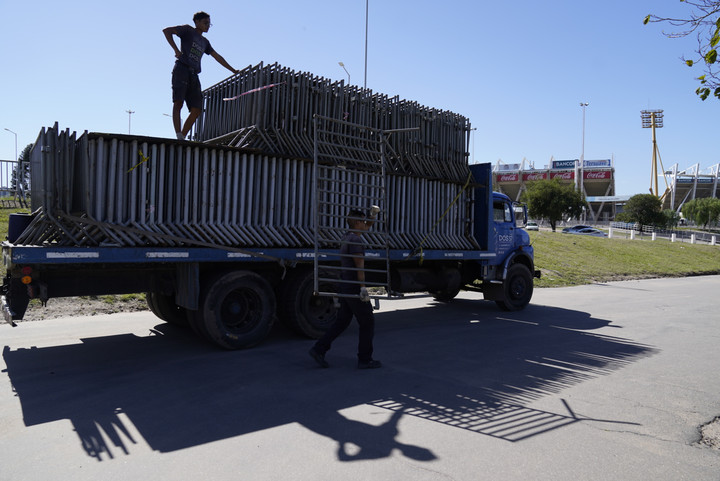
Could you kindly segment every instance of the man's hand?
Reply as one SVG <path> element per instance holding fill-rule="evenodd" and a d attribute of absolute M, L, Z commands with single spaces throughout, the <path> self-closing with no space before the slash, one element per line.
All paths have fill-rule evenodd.
<path fill-rule="evenodd" d="M 368 292 L 366 287 L 361 287 L 360 292 L 360 300 L 363 302 L 370 302 L 370 296 Z"/>
<path fill-rule="evenodd" d="M 375 217 L 376 217 L 380 210 L 379 206 L 375 205 L 372 205 L 370 209 L 370 216 L 374 218 Z"/>

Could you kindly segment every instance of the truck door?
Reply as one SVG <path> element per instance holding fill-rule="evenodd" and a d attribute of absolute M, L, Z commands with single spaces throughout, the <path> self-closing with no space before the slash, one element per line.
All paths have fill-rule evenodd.
<path fill-rule="evenodd" d="M 494 232 L 496 251 L 498 260 L 503 260 L 514 247 L 514 239 L 516 227 L 514 221 L 512 205 L 508 202 L 498 199 L 494 199 L 493 205 Z"/>

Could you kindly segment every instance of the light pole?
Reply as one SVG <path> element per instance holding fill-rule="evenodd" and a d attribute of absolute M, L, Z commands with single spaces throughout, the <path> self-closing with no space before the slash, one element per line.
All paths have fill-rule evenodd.
<path fill-rule="evenodd" d="M 341 66 L 346 73 L 348 77 L 348 85 L 350 85 L 350 75 L 343 62 L 341 61 L 337 63 Z"/>
<path fill-rule="evenodd" d="M 582 147 L 581 162 L 584 162 L 584 158 L 585 138 L 585 117 L 586 107 L 590 104 L 587 102 L 581 102 L 580 105 L 582 107 L 583 111 L 582 135 Z"/>
<path fill-rule="evenodd" d="M 658 182 L 657 178 L 659 174 L 657 163 L 659 157 L 659 152 L 656 137 L 656 128 L 663 128 L 663 110 L 659 109 L 660 110 L 645 110 L 641 111 L 642 128 L 652 128 L 652 135 L 653 151 L 651 169 L 651 176 L 650 193 L 659 198 Z M 664 168 L 660 159 L 661 168 L 664 176 Z"/>
<path fill-rule="evenodd" d="M 7 128 L 5 128 L 3 129 L 11 133 L 15 136 L 15 158 L 16 162 L 18 160 L 17 147 L 17 133 Z"/>
<path fill-rule="evenodd" d="M 369 4 L 369 0 L 366 0 L 366 16 L 365 21 L 366 19 L 365 32 L 365 58 L 364 79 L 364 83 L 363 88 L 367 88 L 367 62 L 368 40 L 368 20 Z"/>
<path fill-rule="evenodd" d="M 128 110 L 125 111 L 129 114 L 128 127 L 128 134 L 132 133 L 131 132 L 131 115 L 135 113 L 135 111 L 132 111 L 128 109 Z"/>

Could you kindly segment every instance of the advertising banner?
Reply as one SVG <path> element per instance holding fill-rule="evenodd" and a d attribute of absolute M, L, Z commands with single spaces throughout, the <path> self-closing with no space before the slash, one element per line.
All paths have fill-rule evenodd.
<path fill-rule="evenodd" d="M 585 171 L 583 174 L 583 178 L 586 180 L 604 180 L 612 178 L 612 171 Z"/>
<path fill-rule="evenodd" d="M 545 172 L 537 172 L 535 173 L 524 173 L 523 176 L 523 181 L 536 181 L 543 180 L 547 179 L 547 173 Z"/>
<path fill-rule="evenodd" d="M 519 174 L 515 173 L 511 174 L 497 174 L 496 177 L 496 182 L 501 183 L 519 182 Z"/>
<path fill-rule="evenodd" d="M 607 159 L 609 160 L 586 160 L 583 164 L 585 168 L 611 167 L 611 160 Z"/>
<path fill-rule="evenodd" d="M 555 169 L 574 168 L 576 165 L 577 160 L 558 160 L 552 162 L 552 168 Z"/>
<path fill-rule="evenodd" d="M 550 174 L 550 178 L 552 179 L 567 180 L 573 180 L 575 177 L 574 171 L 567 171 L 565 172 L 551 172 Z"/>

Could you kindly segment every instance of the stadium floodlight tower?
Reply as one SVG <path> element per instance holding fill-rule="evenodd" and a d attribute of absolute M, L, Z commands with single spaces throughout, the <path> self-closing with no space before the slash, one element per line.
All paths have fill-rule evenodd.
<path fill-rule="evenodd" d="M 663 128 L 663 110 L 641 110 L 642 128 L 652 128 L 652 135 L 653 151 L 651 169 L 651 178 L 650 193 L 658 197 L 659 197 L 658 184 L 658 172 L 657 163 L 659 159 L 663 174 L 664 170 L 657 145 L 656 134 L 656 128 Z"/>

